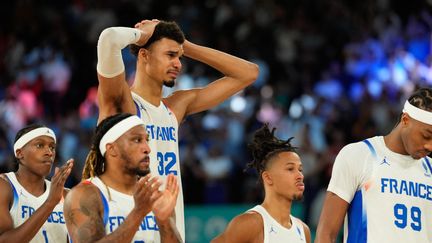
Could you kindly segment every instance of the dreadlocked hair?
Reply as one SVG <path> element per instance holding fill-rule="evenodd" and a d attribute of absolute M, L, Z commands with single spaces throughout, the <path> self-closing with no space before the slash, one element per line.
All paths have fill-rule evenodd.
<path fill-rule="evenodd" d="M 414 92 L 408 99 L 409 103 L 421 109 L 428 111 L 432 111 L 432 89 L 430 88 L 421 88 Z"/>
<path fill-rule="evenodd" d="M 247 164 L 247 169 L 253 168 L 261 175 L 267 166 L 267 162 L 275 156 L 282 152 L 296 152 L 297 148 L 291 145 L 292 137 L 287 140 L 280 140 L 274 135 L 276 128 L 270 129 L 267 123 L 263 125 L 263 126 L 254 133 L 253 142 L 250 144 L 248 144 L 248 148 L 252 151 L 253 160 Z"/>
<path fill-rule="evenodd" d="M 127 113 L 120 113 L 106 118 L 97 126 L 95 132 L 92 145 L 88 155 L 87 156 L 84 167 L 82 175 L 83 180 L 103 174 L 104 170 L 105 158 L 101 153 L 99 148 L 100 142 L 102 138 L 106 133 L 110 129 L 119 122 L 133 115 Z"/>

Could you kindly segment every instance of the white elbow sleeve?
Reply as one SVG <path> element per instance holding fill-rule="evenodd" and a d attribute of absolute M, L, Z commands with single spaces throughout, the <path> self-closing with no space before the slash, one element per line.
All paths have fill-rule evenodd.
<path fill-rule="evenodd" d="M 98 59 L 97 68 L 97 72 L 102 76 L 107 78 L 111 78 L 116 76 L 122 73 L 125 69 L 122 57 L 121 50 L 130 44 L 135 44 L 140 39 L 141 33 L 138 29 L 133 28 L 121 27 L 111 27 L 106 29 L 100 34 L 97 46 L 97 55 Z"/>

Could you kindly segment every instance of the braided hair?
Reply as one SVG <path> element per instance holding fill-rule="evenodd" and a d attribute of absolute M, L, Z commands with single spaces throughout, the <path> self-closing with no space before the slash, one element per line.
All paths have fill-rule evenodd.
<path fill-rule="evenodd" d="M 430 88 L 421 88 L 414 92 L 408 99 L 409 103 L 421 109 L 432 112 L 432 89 Z"/>
<path fill-rule="evenodd" d="M 253 160 L 247 164 L 247 169 L 253 168 L 257 171 L 260 176 L 260 182 L 261 180 L 261 174 L 267 169 L 268 163 L 274 157 L 283 152 L 296 152 L 297 148 L 291 145 L 292 137 L 287 140 L 281 140 L 274 136 L 276 128 L 270 129 L 267 123 L 263 125 L 263 126 L 254 133 L 253 142 L 247 146 L 252 152 Z"/>
<path fill-rule="evenodd" d="M 102 138 L 106 133 L 110 129 L 119 122 L 133 115 L 127 113 L 121 113 L 105 118 L 96 128 L 96 129 L 90 151 L 86 159 L 82 175 L 83 180 L 103 174 L 104 170 L 105 158 L 101 153 L 99 148 L 100 142 Z"/>

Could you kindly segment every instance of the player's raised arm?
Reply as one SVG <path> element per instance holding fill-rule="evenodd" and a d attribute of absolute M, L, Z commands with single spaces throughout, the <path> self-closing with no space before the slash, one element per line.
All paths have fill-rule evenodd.
<path fill-rule="evenodd" d="M 106 117 L 117 113 L 124 112 L 135 114 L 136 112 L 132 99 L 129 86 L 126 81 L 125 74 L 125 68 L 122 57 L 121 50 L 130 44 L 144 45 L 153 33 L 154 27 L 158 22 L 157 20 L 145 20 L 136 25 L 136 28 L 120 27 L 111 27 L 102 31 L 99 38 L 97 48 L 97 55 L 98 59 L 97 68 L 99 84 L 98 96 L 99 106 L 99 122 Z"/>
<path fill-rule="evenodd" d="M 175 101 L 181 100 L 181 104 L 186 106 L 184 113 L 185 116 L 212 108 L 221 103 L 228 98 L 254 82 L 258 76 L 259 70 L 258 66 L 255 64 L 235 56 L 210 48 L 195 44 L 186 40 L 183 45 L 184 55 L 185 56 L 206 64 L 221 72 L 224 76 L 203 88 L 199 88 L 185 91 L 180 91 L 165 99 L 170 107 L 174 107 L 180 103 L 175 104 Z M 184 117 L 179 117 L 180 119 Z"/>

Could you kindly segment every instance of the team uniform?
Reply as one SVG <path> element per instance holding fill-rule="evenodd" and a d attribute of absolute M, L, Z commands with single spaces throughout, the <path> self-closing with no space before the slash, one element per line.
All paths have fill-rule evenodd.
<path fill-rule="evenodd" d="M 100 191 L 103 207 L 103 220 L 106 234 L 109 234 L 116 230 L 124 221 L 134 207 L 134 199 L 132 195 L 128 195 L 117 191 L 105 185 L 98 177 L 93 177 L 95 178 L 88 179 L 86 183 L 91 183 L 97 187 Z M 133 238 L 132 242 L 139 243 L 143 242 L 148 243 L 160 242 L 159 234 L 154 233 L 159 231 L 154 215 L 150 212 L 143 220 Z"/>
<path fill-rule="evenodd" d="M 403 155 L 393 152 L 386 147 L 383 136 L 376 136 L 360 142 L 347 145 L 341 151 L 336 159 L 328 189 L 350 204 L 345 218 L 344 231 L 344 242 L 375 242 L 379 243 L 386 242 L 432 242 L 432 173 L 431 160 L 428 156 L 417 161 L 408 155 Z"/>
<path fill-rule="evenodd" d="M 26 221 L 46 200 L 49 194 L 50 188 L 50 181 L 45 180 L 46 189 L 44 193 L 37 197 L 29 193 L 18 181 L 13 171 L 5 174 L 6 177 L 12 188 L 13 194 L 13 203 L 9 211 L 13 221 L 14 228 L 18 227 Z M 30 242 L 34 243 L 63 242 L 67 242 L 67 231 L 63 211 L 63 202 L 60 202 L 54 209 L 53 211 L 34 237 Z"/>
<path fill-rule="evenodd" d="M 263 220 L 264 230 L 264 239 L 263 243 L 282 242 L 291 242 L 296 243 L 306 242 L 304 228 L 300 220 L 290 215 L 292 224 L 291 228 L 289 229 L 281 225 L 267 212 L 265 208 L 260 205 L 258 205 L 253 208 L 247 211 L 252 211 L 256 212 L 260 214 Z"/>
<path fill-rule="evenodd" d="M 184 205 L 179 158 L 178 145 L 178 123 L 175 116 L 161 100 L 159 107 L 157 107 L 149 103 L 136 94 L 132 92 L 132 96 L 137 110 L 137 116 L 143 120 L 150 139 L 149 144 L 151 149 L 150 158 L 150 170 L 152 174 L 160 176 L 164 183 L 166 182 L 166 177 L 168 174 L 172 174 L 176 175 L 179 182 L 179 192 L 175 210 L 176 226 L 184 242 L 185 240 Z"/>

